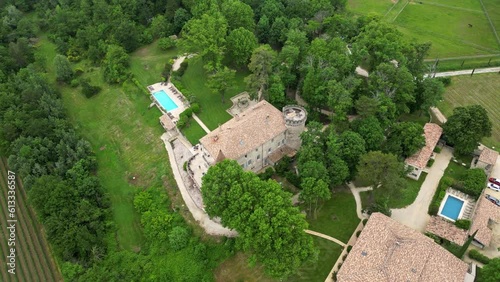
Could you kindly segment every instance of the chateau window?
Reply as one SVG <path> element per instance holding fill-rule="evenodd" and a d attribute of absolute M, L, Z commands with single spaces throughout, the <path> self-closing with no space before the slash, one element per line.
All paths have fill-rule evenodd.
<path fill-rule="evenodd" d="M 256 159 L 259 160 L 260 159 L 260 155 L 258 155 Z"/>
<path fill-rule="evenodd" d="M 248 159 L 248 164 L 249 166 L 252 162 L 251 158 L 249 161 Z"/>
<path fill-rule="evenodd" d="M 271 148 L 268 148 L 268 153 L 272 152 L 271 151 Z"/>
<path fill-rule="evenodd" d="M 245 155 L 245 158 L 247 158 L 247 155 Z"/>

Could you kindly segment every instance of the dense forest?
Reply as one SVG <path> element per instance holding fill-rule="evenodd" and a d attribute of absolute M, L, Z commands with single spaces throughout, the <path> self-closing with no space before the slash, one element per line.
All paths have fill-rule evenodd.
<path fill-rule="evenodd" d="M 293 101 L 296 92 L 308 103 L 309 122 L 297 160 L 300 176 L 290 176 L 303 191 L 302 198 L 312 212 L 320 199 L 327 199 L 331 189 L 359 175 L 372 174 L 378 185 L 384 185 L 395 191 L 405 185 L 400 181 L 405 172 L 401 161 L 416 152 L 424 143 L 422 126 L 412 121 L 404 121 L 402 117 L 409 114 L 426 115 L 427 109 L 441 99 L 444 88 L 442 81 L 423 77 L 426 71 L 423 61 L 430 47 L 429 43 L 409 42 L 397 29 L 375 16 L 354 16 L 345 10 L 346 0 L 102 0 L 6 0 L 0 7 L 0 154 L 9 157 L 9 165 L 22 176 L 31 202 L 44 226 L 67 281 L 213 281 L 213 268 L 237 249 L 255 253 L 255 259 L 264 264 L 269 275 L 287 277 L 302 263 L 315 257 L 311 241 L 296 232 L 289 232 L 290 240 L 275 248 L 265 248 L 267 241 L 252 241 L 257 237 L 247 230 L 240 239 L 228 239 L 218 244 L 201 241 L 179 214 L 167 210 L 169 200 L 162 189 L 152 188 L 136 194 L 134 204 L 140 216 L 146 243 L 140 252 L 119 250 L 113 242 L 113 223 L 109 212 L 110 202 L 96 175 L 99 168 L 89 142 L 81 138 L 70 123 L 61 102 L 58 85 L 80 84 L 86 96 L 96 95 L 100 88 L 84 80 L 78 80 L 79 71 L 72 68 L 73 62 L 86 61 L 103 69 L 104 80 L 110 84 L 120 84 L 134 79 L 129 69 L 128 55 L 138 48 L 157 40 L 168 47 L 175 43 L 181 52 L 197 53 L 210 79 L 208 86 L 223 94 L 228 86 L 222 83 L 242 69 L 251 72 L 246 79 L 248 91 L 255 97 L 266 99 L 278 108 Z M 278 200 L 275 207 L 271 201 L 261 208 L 268 211 L 277 209 L 275 227 L 279 225 L 306 227 L 297 210 Z M 241 223 L 227 213 L 240 207 L 227 205 L 227 210 L 210 210 L 211 216 L 225 214 L 223 221 L 240 232 L 249 226 L 258 227 L 263 217 Z M 244 173 L 226 163 L 227 169 L 257 186 L 267 187 L 275 199 L 285 199 L 289 195 L 280 191 L 275 183 L 262 181 Z M 46 36 L 56 47 L 58 54 L 52 63 L 34 52 L 41 35 Z M 278 259 L 279 250 L 294 247 L 295 254 L 288 254 L 293 261 Z M 55 68 L 56 81 L 48 80 L 47 67 L 50 63 Z M 267 235 L 273 241 L 287 231 L 277 229 Z M 357 75 L 355 70 L 358 65 L 370 73 L 368 77 Z M 266 195 L 254 194 L 251 200 L 259 203 Z M 215 170 L 209 181 L 216 182 L 219 176 Z M 373 203 L 374 209 L 383 210 L 378 203 Z M 326 131 L 320 122 L 331 124 Z M 375 167 L 387 167 L 378 172 Z"/>

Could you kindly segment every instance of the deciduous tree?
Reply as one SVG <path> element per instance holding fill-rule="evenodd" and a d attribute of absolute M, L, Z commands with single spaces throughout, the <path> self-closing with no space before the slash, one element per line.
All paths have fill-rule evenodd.
<path fill-rule="evenodd" d="M 235 71 L 229 68 L 224 66 L 222 69 L 218 70 L 213 74 L 209 78 L 207 84 L 210 89 L 215 93 L 219 93 L 221 96 L 221 101 L 223 104 L 226 92 L 229 89 L 233 82 L 235 77 Z"/>
<path fill-rule="evenodd" d="M 237 66 L 242 67 L 248 65 L 251 56 L 254 49 L 258 47 L 257 39 L 251 31 L 241 27 L 231 31 L 227 39 L 227 43 L 230 48 L 228 48 L 228 55 L 231 61 L 235 63 Z"/>
<path fill-rule="evenodd" d="M 397 123 L 390 127 L 387 137 L 386 147 L 386 151 L 390 152 L 398 156 L 405 158 L 409 157 L 415 153 L 425 145 L 425 140 L 423 128 L 420 124 L 412 122 L 401 122 Z"/>
<path fill-rule="evenodd" d="M 385 138 L 384 135 L 384 131 L 380 125 L 380 122 L 373 116 L 368 117 L 360 119 L 353 120 L 352 125 L 353 131 L 358 132 L 365 141 L 366 146 L 366 150 L 369 151 L 379 150 Z"/>
<path fill-rule="evenodd" d="M 254 50 L 252 54 L 250 62 L 248 67 L 251 73 L 245 80 L 252 94 L 254 95 L 258 93 L 266 92 L 269 84 L 269 78 L 273 70 L 273 65 L 275 60 L 277 56 L 276 52 L 268 45 L 262 45 Z"/>
<path fill-rule="evenodd" d="M 56 78 L 58 81 L 69 82 L 73 76 L 74 72 L 68 60 L 65 56 L 59 54 L 54 57 L 54 61 L 53 62 L 56 74 Z"/>
<path fill-rule="evenodd" d="M 477 147 L 480 140 L 484 137 L 491 136 L 492 124 L 485 109 L 479 105 L 473 105 L 465 107 L 454 108 L 453 113 L 443 127 L 444 133 L 448 142 L 452 144 L 457 154 L 465 154 L 473 152 Z"/>
<path fill-rule="evenodd" d="M 319 207 L 321 201 L 325 201 L 331 199 L 331 193 L 329 189 L 329 185 L 321 179 L 317 179 L 313 177 L 307 177 L 303 178 L 301 184 L 302 190 L 298 198 L 305 203 L 308 207 L 309 211 L 315 220 L 317 218 L 317 214 Z"/>
<path fill-rule="evenodd" d="M 120 83 L 124 81 L 128 78 L 129 74 L 128 65 L 129 67 L 129 57 L 125 50 L 121 47 L 116 45 L 109 45 L 103 65 L 103 70 L 104 78 L 107 82 L 111 84 L 116 83 Z"/>

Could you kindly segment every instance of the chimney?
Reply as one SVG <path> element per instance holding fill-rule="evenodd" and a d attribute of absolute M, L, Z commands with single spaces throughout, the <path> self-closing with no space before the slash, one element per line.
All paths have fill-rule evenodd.
<path fill-rule="evenodd" d="M 265 123 L 268 124 L 269 124 L 269 120 L 270 116 L 268 114 L 265 119 Z"/>

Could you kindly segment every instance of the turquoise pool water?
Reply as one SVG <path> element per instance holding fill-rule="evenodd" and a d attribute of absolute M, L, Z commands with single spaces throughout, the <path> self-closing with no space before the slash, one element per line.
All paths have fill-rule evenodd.
<path fill-rule="evenodd" d="M 168 112 L 178 108 L 178 106 L 167 94 L 164 90 L 163 90 L 153 93 L 153 97 L 157 100 L 161 107 L 167 111 Z"/>
<path fill-rule="evenodd" d="M 464 203 L 464 201 L 450 195 L 449 194 L 444 205 L 440 213 L 442 215 L 454 220 L 457 220 Z"/>

